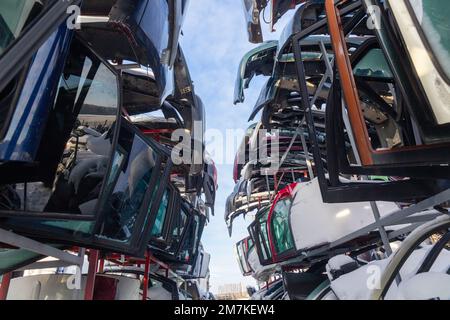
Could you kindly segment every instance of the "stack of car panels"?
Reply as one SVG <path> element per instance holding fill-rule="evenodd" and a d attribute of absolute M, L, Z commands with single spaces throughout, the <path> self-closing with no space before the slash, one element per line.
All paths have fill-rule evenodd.
<path fill-rule="evenodd" d="M 131 1 L 6 1 L 0 4 L 0 24 L 1 32 L 0 65 L 9 67 L 1 71 L 0 156 L 0 228 L 58 248 L 74 250 L 82 254 L 81 247 L 99 251 L 105 275 L 111 273 L 120 280 L 96 280 L 97 296 L 112 286 L 118 290 L 116 297 L 154 298 L 158 297 L 180 298 L 180 281 L 197 290 L 196 298 L 207 296 L 208 284 L 202 289 L 196 286 L 209 276 L 209 257 L 201 244 L 202 232 L 213 210 L 217 185 L 215 165 L 205 153 L 203 141 L 197 141 L 203 135 L 205 111 L 201 99 L 196 95 L 179 40 L 182 24 L 187 8 L 187 1 L 147 0 Z M 0 270 L 3 275 L 43 258 L 41 254 L 5 245 L 0 251 Z M 175 161 L 178 142 L 171 139 L 171 133 L 178 129 L 188 132 L 190 138 L 185 144 L 197 146 L 180 162 Z M 34 296 L 39 299 L 49 292 L 48 297 L 57 298 L 59 288 L 52 287 L 51 278 L 40 277 L 42 295 Z M 150 270 L 151 279 L 141 263 L 132 263 L 146 256 L 167 267 Z M 27 279 L 20 277 L 12 279 L 9 297 L 14 298 L 19 290 Z M 127 273 L 139 280 L 127 290 Z M 152 292 L 152 285 L 164 291 L 162 295 Z M 138 269 L 132 272 L 125 267 L 134 265 Z M 78 291 L 74 299 L 84 296 Z M 75 16 L 66 14 L 73 9 Z M 120 262 L 113 257 L 121 255 Z"/>
<path fill-rule="evenodd" d="M 236 244 L 238 261 L 244 275 L 252 275 L 262 284 L 284 276 L 286 294 L 278 298 L 306 299 L 387 298 L 419 298 L 413 291 L 422 285 L 423 293 L 420 298 L 449 298 L 450 292 L 438 285 L 434 291 L 429 284 L 436 282 L 448 283 L 448 217 L 449 161 L 448 99 L 450 92 L 446 72 L 450 50 L 447 31 L 449 24 L 444 17 L 450 6 L 444 3 L 374 0 L 337 2 L 330 0 L 308 1 L 244 1 L 250 43 L 263 42 L 260 14 L 271 7 L 272 26 L 290 9 L 296 9 L 279 40 L 264 42 L 244 56 L 239 67 L 235 90 L 234 104 L 245 100 L 244 92 L 254 76 L 261 75 L 268 77 L 248 121 L 254 121 L 260 114 L 260 120 L 250 126 L 238 152 L 233 177 L 237 186 L 227 200 L 225 219 L 231 235 L 232 226 L 236 216 L 254 212 L 255 218 L 248 228 L 250 236 Z M 368 277 L 358 277 L 364 265 L 372 265 L 374 259 L 382 259 L 382 289 L 364 287 L 363 294 L 345 283 L 361 282 L 362 288 Z M 430 248 L 421 267 L 417 261 L 404 265 L 404 260 L 411 255 L 416 255 L 424 245 Z M 259 158 L 258 149 L 279 146 L 279 159 L 270 154 Z M 260 132 L 277 139 L 257 139 Z M 266 170 L 268 162 L 273 165 L 270 171 Z M 392 249 L 399 246 L 399 250 L 392 254 Z M 404 271 L 416 267 L 414 272 Z"/>

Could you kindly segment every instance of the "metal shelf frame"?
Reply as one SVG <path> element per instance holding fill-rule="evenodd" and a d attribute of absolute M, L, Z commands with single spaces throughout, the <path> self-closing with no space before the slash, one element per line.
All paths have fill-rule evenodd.
<path fill-rule="evenodd" d="M 0 243 L 8 245 L 14 248 L 23 249 L 40 254 L 41 255 L 58 259 L 54 261 L 48 261 L 36 262 L 24 267 L 17 269 L 19 271 L 37 269 L 52 268 L 66 266 L 77 266 L 77 271 L 75 275 L 75 283 L 81 283 L 82 270 L 84 262 L 84 258 L 86 251 L 84 248 L 80 248 L 76 255 L 29 238 L 4 229 L 0 229 Z M 11 271 L 3 276 L 0 288 L 0 300 L 6 300 L 12 274 Z"/>

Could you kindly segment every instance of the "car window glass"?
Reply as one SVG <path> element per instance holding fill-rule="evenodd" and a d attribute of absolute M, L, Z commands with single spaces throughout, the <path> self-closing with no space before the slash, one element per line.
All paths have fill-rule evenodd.
<path fill-rule="evenodd" d="M 261 233 L 259 234 L 260 240 L 262 243 L 262 250 L 264 258 L 264 259 L 268 260 L 267 259 L 271 258 L 270 250 L 269 252 L 268 249 L 268 240 L 267 225 L 262 225 L 261 228 Z"/>
<path fill-rule="evenodd" d="M 410 3 L 417 20 L 430 47 L 438 62 L 440 67 L 444 70 L 447 78 L 450 78 L 450 66 L 448 62 L 450 59 L 450 24 L 449 20 L 450 12 L 450 7 L 447 1 L 434 1 L 430 0 L 428 1 L 408 0 Z"/>
<path fill-rule="evenodd" d="M 183 240 L 181 250 L 178 256 L 179 259 L 187 263 L 191 261 L 191 258 L 194 253 L 195 245 L 197 238 L 197 229 L 199 225 L 198 221 L 196 219 L 192 219 L 186 231 L 186 235 Z"/>
<path fill-rule="evenodd" d="M 248 273 L 251 271 L 247 263 L 246 254 L 247 252 L 248 254 L 248 250 L 245 250 L 245 241 L 241 241 L 237 246 L 238 262 L 241 269 L 241 271 L 243 274 Z"/>
<path fill-rule="evenodd" d="M 125 153 L 122 155 L 120 149 L 116 150 L 116 156 L 123 159 L 124 164 L 118 174 L 117 180 L 111 177 L 111 173 L 107 181 L 115 181 L 112 191 L 105 204 L 105 219 L 100 237 L 115 240 L 122 242 L 129 242 L 136 226 L 136 221 L 141 210 L 147 190 L 152 190 L 155 188 L 150 183 L 154 169 L 157 164 L 157 154 L 142 138 L 134 134 L 120 134 L 118 144 Z"/>
<path fill-rule="evenodd" d="M 168 251 L 172 253 L 175 253 L 179 246 L 181 242 L 183 234 L 184 228 L 185 228 L 188 221 L 188 216 L 184 209 L 180 208 L 178 211 L 178 214 L 175 214 L 174 222 L 173 227 L 171 232 L 172 234 L 172 240 L 171 245 Z"/>
<path fill-rule="evenodd" d="M 194 215 L 195 226 L 194 235 L 193 245 L 192 256 L 194 257 L 196 256 L 200 241 L 201 236 L 202 234 L 202 230 L 203 226 L 200 215 Z"/>
<path fill-rule="evenodd" d="M 98 71 L 94 77 L 93 80 L 83 79 L 86 84 L 90 83 L 89 88 L 78 117 L 78 124 L 95 128 L 102 125 L 110 125 L 115 121 L 117 110 L 117 101 L 118 99 L 117 84 L 114 79 L 110 75 L 111 71 L 103 64 L 98 67 Z M 77 94 L 77 99 L 82 91 L 82 87 L 78 85 Z"/>
<path fill-rule="evenodd" d="M 167 213 L 170 191 L 171 190 L 167 189 L 164 192 L 156 217 L 151 233 L 152 237 L 158 238 L 162 236 L 163 228 Z"/>
<path fill-rule="evenodd" d="M 267 223 L 269 210 L 266 210 L 264 214 L 261 217 L 259 221 L 259 228 L 258 237 L 261 244 L 262 251 L 263 255 L 264 260 L 271 259 L 270 245 L 267 227 Z"/>
<path fill-rule="evenodd" d="M 247 252 L 251 250 L 254 246 L 253 240 L 250 238 L 248 238 L 247 245 Z"/>
<path fill-rule="evenodd" d="M 292 234 L 289 227 L 289 212 L 291 203 L 291 199 L 285 199 L 278 201 L 274 208 L 273 213 L 272 221 L 271 221 L 275 245 L 276 254 L 280 254 L 294 248 L 294 243 L 293 239 Z"/>
<path fill-rule="evenodd" d="M 26 207 L 26 211 L 82 214 L 95 216 L 97 213 L 95 209 L 104 177 L 106 173 L 114 128 L 118 106 L 118 95 L 117 76 L 90 51 L 75 40 L 63 71 L 60 77 L 52 110 L 55 123 L 55 134 L 62 137 L 62 145 L 52 145 L 52 148 L 61 149 L 62 156 L 56 174 L 53 188 L 46 188 L 42 182 L 28 183 L 26 197 L 23 184 L 18 184 L 14 187 L 22 204 L 21 210 Z M 6 222 L 9 226 L 30 228 L 46 233 L 57 234 L 61 237 L 89 237 L 93 233 L 94 220 L 86 221 L 57 220 L 49 219 L 19 219 L 9 218 Z M 109 135 L 100 136 L 101 133 L 91 129 L 91 134 L 77 130 L 83 116 L 82 112 L 87 105 L 91 106 L 95 105 L 99 110 L 107 109 L 109 114 L 108 125 L 103 117 L 105 113 L 99 112 L 95 121 L 103 124 L 104 130 L 110 130 Z M 116 171 L 122 155 L 116 152 L 112 172 Z M 18 119 L 12 119 L 11 126 L 16 126 Z M 83 125 L 88 126 L 94 123 L 85 121 Z M 109 98 L 103 98 L 107 91 Z M 65 121 L 56 121 L 60 119 L 65 119 Z"/>
<path fill-rule="evenodd" d="M 28 25 L 35 21 L 44 8 L 44 5 L 55 1 L 25 0 L 2 0 L 0 3 L 0 57 L 6 49 L 22 34 Z"/>
<path fill-rule="evenodd" d="M 39 259 L 40 255 L 36 253 L 22 249 L 0 249 L 0 275 L 13 269 L 15 265 L 16 266 L 23 264 L 27 262 L 31 262 L 35 261 Z"/>
<path fill-rule="evenodd" d="M 393 75 L 391 70 L 385 57 L 381 49 L 376 48 L 369 50 L 366 54 L 356 65 L 353 70 L 355 76 L 380 78 L 392 79 Z"/>

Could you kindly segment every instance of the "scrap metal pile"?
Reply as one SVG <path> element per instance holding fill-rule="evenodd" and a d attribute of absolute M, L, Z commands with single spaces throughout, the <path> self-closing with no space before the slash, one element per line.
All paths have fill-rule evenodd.
<path fill-rule="evenodd" d="M 202 233 L 213 211 L 217 186 L 215 165 L 205 153 L 203 137 L 205 110 L 201 100 L 196 94 L 179 40 L 188 2 L 171 0 L 1 0 L 0 7 L 0 250 L 1 299 L 132 299 L 209 299 L 209 256 L 201 244 Z M 185 132 L 189 141 L 173 141 L 170 136 L 177 131 Z"/>
<path fill-rule="evenodd" d="M 450 98 L 449 75 L 450 42 L 449 23 L 450 4 L 446 1 L 378 0 L 310 0 L 243 0 L 250 42 L 259 43 L 263 41 L 261 21 L 269 19 L 273 26 L 289 9 L 295 9 L 279 40 L 264 42 L 244 56 L 238 70 L 234 104 L 244 102 L 244 92 L 256 75 L 268 77 L 249 119 L 254 122 L 249 128 L 236 157 L 234 172 L 235 189 L 227 200 L 225 218 L 230 234 L 238 216 L 249 215 L 255 217 L 248 227 L 249 236 L 235 244 L 242 275 L 255 277 L 260 289 L 248 288 L 254 299 L 446 299 L 450 299 L 450 218 L 448 209 L 450 197 Z"/>

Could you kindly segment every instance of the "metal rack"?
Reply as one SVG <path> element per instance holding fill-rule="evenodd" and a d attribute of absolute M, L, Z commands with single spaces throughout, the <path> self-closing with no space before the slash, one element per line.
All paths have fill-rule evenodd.
<path fill-rule="evenodd" d="M 75 283 L 81 283 L 81 271 L 83 267 L 86 250 L 83 248 L 79 248 L 78 253 L 74 254 L 68 252 L 37 241 L 0 228 L 0 242 L 11 246 L 15 248 L 25 249 L 26 250 L 37 253 L 43 256 L 56 258 L 58 260 L 52 261 L 36 262 L 24 267 L 17 269 L 20 270 L 24 270 L 39 269 L 61 267 L 72 266 L 76 266 Z M 12 272 L 9 272 L 3 276 L 0 288 L 0 300 L 4 300 L 6 299 L 9 288 Z"/>
<path fill-rule="evenodd" d="M 390 244 L 390 240 L 409 233 L 422 224 L 444 214 L 450 214 L 448 212 L 436 210 L 435 211 L 422 214 L 419 213 L 437 206 L 450 200 L 450 188 L 423 200 L 418 203 L 397 211 L 381 219 L 377 205 L 375 201 L 370 201 L 371 207 L 375 222 L 330 243 L 311 250 L 303 250 L 298 251 L 296 257 L 289 260 L 278 263 L 277 269 L 288 268 L 292 266 L 300 265 L 304 264 L 308 261 L 315 261 L 330 257 L 340 253 L 345 253 L 350 250 L 345 245 L 358 238 L 374 232 L 379 232 L 383 248 L 387 256 L 392 255 L 392 250 Z M 298 34 L 292 38 L 295 59 L 300 87 L 302 94 L 302 102 L 305 112 L 305 116 L 298 126 L 296 134 L 293 138 L 294 141 L 299 133 L 303 137 L 302 141 L 303 149 L 308 151 L 304 135 L 306 133 L 301 126 L 306 121 L 313 151 L 314 159 L 320 159 L 315 130 L 312 119 L 312 107 L 319 91 L 324 84 L 325 80 L 333 77 L 333 70 L 332 66 L 333 60 L 329 60 L 324 44 L 320 41 L 319 44 L 326 69 L 325 73 L 315 95 L 311 100 L 308 95 L 304 82 L 300 79 L 302 74 L 304 74 L 304 67 L 301 58 L 300 39 L 302 35 Z M 409 225 L 389 233 L 386 231 L 386 227 L 407 224 Z M 324 178 L 325 173 L 321 162 L 316 167 L 318 176 Z M 353 149 L 356 150 L 355 142 L 351 134 L 351 130 L 347 127 L 350 137 L 350 141 Z M 308 167 L 311 179 L 315 177 L 312 169 Z M 357 163 L 361 165 L 361 161 L 356 157 Z"/>
<path fill-rule="evenodd" d="M 109 261 L 126 269 L 133 268 L 139 271 L 143 271 L 143 288 L 142 299 L 146 301 L 148 294 L 148 284 L 151 264 L 156 264 L 159 269 L 163 269 L 167 278 L 171 277 L 179 282 L 186 283 L 185 279 L 181 277 L 171 269 L 171 267 L 153 256 L 149 249 L 147 250 L 144 258 L 131 257 L 119 254 L 111 254 L 101 257 L 100 252 L 96 250 L 82 248 L 74 249 L 74 254 L 40 242 L 0 228 L 0 243 L 10 246 L 14 248 L 27 250 L 43 256 L 57 258 L 53 261 L 39 261 L 19 268 L 14 271 L 21 271 L 72 266 L 76 266 L 76 273 L 73 279 L 74 283 L 81 284 L 82 271 L 85 259 L 85 255 L 88 255 L 89 264 L 84 295 L 84 300 L 91 300 L 94 298 L 95 280 L 97 274 L 103 272 L 105 267 L 105 261 Z M 8 293 L 13 271 L 2 275 L 0 287 L 0 300 L 6 300 Z M 80 289 L 78 286 L 73 289 Z"/>
<path fill-rule="evenodd" d="M 419 213 L 450 200 L 450 188 L 407 208 L 397 211 L 383 218 L 379 218 L 373 223 L 319 248 L 303 251 L 298 251 L 298 257 L 278 263 L 278 269 L 299 265 L 304 265 L 310 262 L 321 260 L 327 257 L 331 257 L 337 254 L 349 251 L 344 245 L 351 241 L 375 231 L 379 231 L 383 244 L 382 246 L 388 255 L 392 253 L 389 241 L 395 239 L 400 236 L 407 234 L 415 229 L 424 223 L 443 215 L 449 215 L 450 213 L 446 213 L 438 211 L 417 215 Z M 410 225 L 386 234 L 385 228 L 389 226 L 402 225 L 408 224 Z"/>

